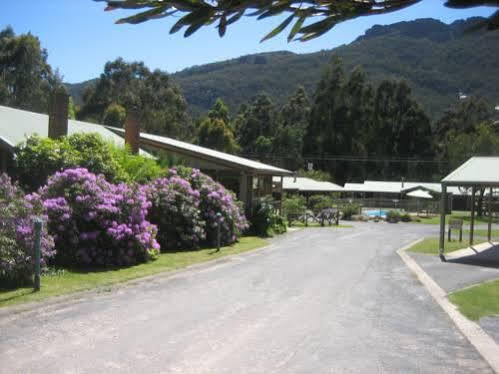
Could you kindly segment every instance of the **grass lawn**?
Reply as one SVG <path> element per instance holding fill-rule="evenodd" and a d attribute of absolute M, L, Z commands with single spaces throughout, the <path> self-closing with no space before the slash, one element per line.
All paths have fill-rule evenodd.
<path fill-rule="evenodd" d="M 433 254 L 439 254 L 439 240 L 438 236 L 433 238 L 427 238 L 420 242 L 409 248 L 408 251 L 420 253 Z M 460 249 L 468 247 L 468 243 L 465 239 L 463 234 L 463 241 L 461 242 L 454 240 L 448 242 L 446 237 L 445 244 L 445 252 L 449 252 Z"/>
<path fill-rule="evenodd" d="M 476 236 L 487 237 L 488 233 L 487 229 L 483 229 L 485 230 L 474 230 L 474 236 Z M 494 237 L 499 237 L 499 230 L 491 230 L 491 236 Z M 465 235 L 468 236 L 469 236 L 469 230 L 463 230 L 463 239 Z M 454 237 L 454 232 L 452 233 L 453 237 Z"/>
<path fill-rule="evenodd" d="M 308 227 L 312 227 L 317 228 L 315 227 L 334 228 L 353 228 L 353 225 L 341 224 L 337 225 L 337 226 L 333 224 L 334 225 L 329 226 L 326 224 L 323 226 L 320 225 L 320 223 L 314 222 L 309 222 L 307 227 L 303 222 L 293 222 L 293 225 L 291 226 L 287 226 L 292 228 L 295 227 L 303 228 Z"/>
<path fill-rule="evenodd" d="M 214 249 L 207 249 L 160 254 L 157 260 L 127 268 L 84 270 L 65 270 L 59 274 L 43 276 L 41 280 L 41 291 L 34 293 L 31 288 L 20 288 L 13 290 L 0 290 L 0 307 L 28 302 L 39 301 L 47 298 L 114 284 L 162 272 L 170 271 L 186 267 L 193 264 L 204 262 L 226 256 L 241 253 L 262 247 L 267 244 L 267 240 L 257 237 L 242 237 L 239 242 L 231 246 L 222 247 L 220 252 L 214 252 Z"/>
<path fill-rule="evenodd" d="M 470 319 L 476 321 L 483 317 L 488 316 L 499 315 L 499 279 L 484 283 L 452 293 L 449 297 L 450 301 L 456 305 L 461 313 Z"/>
<path fill-rule="evenodd" d="M 462 219 L 464 224 L 469 224 L 471 220 L 470 212 L 464 211 L 455 211 L 450 215 L 446 215 L 446 223 L 448 223 L 450 219 Z M 426 224 L 440 224 L 440 215 L 436 215 L 428 218 L 418 217 L 421 221 L 416 223 Z M 475 224 L 484 224 L 488 223 L 488 217 L 484 217 L 480 218 L 475 216 Z M 493 217 L 492 223 L 499 223 L 499 217 Z"/>

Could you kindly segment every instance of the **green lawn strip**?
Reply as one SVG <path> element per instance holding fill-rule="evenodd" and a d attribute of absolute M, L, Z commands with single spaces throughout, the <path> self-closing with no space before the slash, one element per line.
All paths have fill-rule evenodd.
<path fill-rule="evenodd" d="M 0 307 L 28 302 L 39 301 L 47 298 L 119 283 L 138 278 L 159 273 L 183 268 L 193 264 L 204 262 L 230 255 L 241 253 L 263 247 L 267 244 L 267 240 L 257 237 L 241 237 L 239 242 L 231 246 L 224 247 L 218 252 L 214 252 L 213 248 L 194 251 L 188 251 L 160 254 L 157 260 L 127 268 L 107 269 L 99 269 L 86 271 L 72 270 L 65 270 L 58 275 L 49 275 L 41 277 L 41 291 L 34 293 L 31 288 L 21 288 L 14 290 L 0 290 Z"/>
<path fill-rule="evenodd" d="M 433 238 L 427 238 L 409 248 L 408 251 L 420 253 L 433 254 L 439 254 L 439 240 L 438 236 Z M 448 242 L 446 238 L 445 243 L 445 252 L 450 252 L 455 250 L 462 249 L 468 247 L 467 243 L 464 238 L 462 242 L 455 240 Z"/>
<path fill-rule="evenodd" d="M 456 305 L 461 313 L 470 319 L 476 321 L 485 316 L 495 316 L 499 315 L 499 279 L 495 280 L 496 281 L 487 282 L 457 291 L 449 295 L 449 300 Z"/>
<path fill-rule="evenodd" d="M 487 237 L 488 233 L 487 229 L 482 229 L 480 230 L 474 230 L 474 236 L 478 236 Z M 499 230 L 491 230 L 491 236 L 494 237 L 499 237 Z M 469 230 L 463 230 L 463 236 L 466 235 L 468 236 L 469 234 Z M 454 236 L 454 231 L 452 235 Z M 458 231 L 457 234 L 458 236 Z"/>
<path fill-rule="evenodd" d="M 290 225 L 287 226 L 292 228 L 294 227 L 301 228 L 310 227 L 317 228 L 315 227 L 334 228 L 353 228 L 353 225 L 342 224 L 338 225 L 334 225 L 334 224 L 330 226 L 326 224 L 323 226 L 320 225 L 320 223 L 314 222 L 309 222 L 307 227 L 303 222 L 293 222 L 293 223 L 290 227 Z"/>
<path fill-rule="evenodd" d="M 450 215 L 446 215 L 446 223 L 448 223 L 450 219 L 462 219 L 464 224 L 469 224 L 471 220 L 470 212 L 459 211 L 455 211 Z M 440 224 L 440 215 L 436 215 L 428 218 L 422 217 L 416 217 L 420 220 L 416 223 L 425 224 Z M 485 224 L 488 223 L 488 217 L 484 216 L 485 217 L 475 217 L 475 223 Z M 499 223 L 499 217 L 493 217 L 492 223 Z"/>

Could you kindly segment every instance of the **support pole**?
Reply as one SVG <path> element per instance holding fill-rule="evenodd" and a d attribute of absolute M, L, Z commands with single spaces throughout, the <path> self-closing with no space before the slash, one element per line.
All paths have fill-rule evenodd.
<path fill-rule="evenodd" d="M 491 186 L 489 191 L 488 206 L 488 240 L 490 243 L 491 239 L 491 235 L 492 219 L 492 199 L 493 189 Z"/>
<path fill-rule="evenodd" d="M 41 257 L 41 238 L 42 222 L 40 218 L 36 218 L 33 220 L 34 226 L 34 274 L 34 290 L 39 292 L 40 288 L 40 275 L 41 271 L 40 267 Z"/>
<path fill-rule="evenodd" d="M 283 216 L 283 214 L 282 205 L 284 196 L 283 179 L 285 177 L 281 176 L 280 179 L 280 194 L 279 211 L 279 215 L 282 216 Z"/>
<path fill-rule="evenodd" d="M 471 207 L 471 215 L 470 230 L 469 245 L 471 246 L 473 245 L 474 233 L 475 204 L 476 189 L 476 185 L 472 187 Z"/>
<path fill-rule="evenodd" d="M 217 236 L 216 240 L 217 252 L 221 251 L 220 250 L 221 244 L 221 220 L 222 216 L 221 213 L 218 212 L 216 215 L 217 227 Z"/>
<path fill-rule="evenodd" d="M 440 215 L 441 213 L 440 220 L 440 226 L 439 249 L 439 256 L 442 261 L 445 261 L 444 253 L 445 237 L 445 221 L 446 213 L 447 191 L 447 186 L 443 184 L 442 185 L 441 199 L 440 206 Z"/>

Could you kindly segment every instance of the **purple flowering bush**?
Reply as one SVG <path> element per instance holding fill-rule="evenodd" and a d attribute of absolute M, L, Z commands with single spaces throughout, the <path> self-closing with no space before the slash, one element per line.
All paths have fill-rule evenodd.
<path fill-rule="evenodd" d="M 182 249 L 186 250 L 198 248 L 200 243 L 205 238 L 204 229 L 205 224 L 201 217 L 199 208 L 200 202 L 200 193 L 192 188 L 189 182 L 174 173 L 170 173 L 169 178 L 159 178 L 144 186 L 142 190 L 151 204 L 147 218 L 158 227 L 158 240 L 163 251 L 170 251 Z"/>
<path fill-rule="evenodd" d="M 10 178 L 3 173 L 0 177 L 0 284 L 11 285 L 18 285 L 29 283 L 34 270 L 33 255 L 33 217 L 39 217 L 46 223 L 47 217 L 43 207 L 39 200 L 25 199 L 24 194 L 17 185 L 12 183 Z M 50 258 L 54 257 L 54 243 L 52 237 L 48 234 L 44 224 L 41 237 L 41 268 L 45 269 Z"/>
<path fill-rule="evenodd" d="M 106 181 L 103 175 L 96 175 L 83 168 L 75 168 L 56 173 L 48 179 L 47 185 L 31 196 L 31 199 L 40 199 L 49 216 L 49 231 L 54 237 L 57 252 L 55 259 L 57 264 L 69 266 L 94 265 L 100 266 L 131 265 L 146 261 L 155 257 L 159 250 L 159 245 L 155 239 L 157 232 L 156 227 L 146 220 L 147 211 L 151 205 L 147 200 L 144 192 L 138 186 L 122 184 L 112 184 Z"/>
<path fill-rule="evenodd" d="M 188 180 L 194 190 L 199 191 L 200 199 L 199 207 L 202 219 L 206 222 L 205 231 L 205 243 L 213 246 L 216 242 L 217 227 L 218 221 L 220 221 L 221 237 L 221 245 L 228 245 L 234 243 L 241 234 L 249 227 L 248 222 L 243 212 L 243 208 L 241 202 L 237 201 L 234 193 L 224 188 L 220 183 L 216 182 L 210 177 L 202 173 L 197 169 L 181 168 L 177 172 Z M 170 169 L 170 173 L 177 173 L 176 169 Z M 217 218 L 219 212 L 221 216 Z"/>

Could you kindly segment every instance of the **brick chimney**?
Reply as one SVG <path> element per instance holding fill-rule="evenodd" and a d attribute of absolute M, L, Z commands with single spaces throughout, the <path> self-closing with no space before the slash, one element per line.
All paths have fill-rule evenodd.
<path fill-rule="evenodd" d="M 125 121 L 125 144 L 129 146 L 133 154 L 137 154 L 139 152 L 140 134 L 140 122 L 139 113 L 135 110 L 127 110 L 127 115 Z"/>
<path fill-rule="evenodd" d="M 52 94 L 49 100 L 49 119 L 48 136 L 53 139 L 59 138 L 67 135 L 68 131 L 68 115 L 69 95 L 64 92 L 57 91 Z"/>

